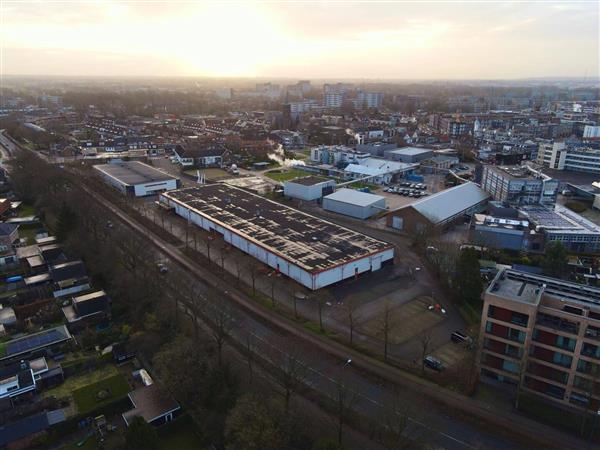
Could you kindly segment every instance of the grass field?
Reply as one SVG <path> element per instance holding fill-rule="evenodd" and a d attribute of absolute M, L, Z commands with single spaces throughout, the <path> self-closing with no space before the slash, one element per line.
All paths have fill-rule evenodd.
<path fill-rule="evenodd" d="M 54 396 L 58 398 L 61 398 L 69 396 L 75 391 L 91 384 L 93 384 L 107 378 L 117 375 L 119 373 L 116 367 L 112 365 L 107 365 L 90 373 L 86 374 L 68 377 L 63 383 L 56 387 L 51 389 L 47 389 L 42 392 L 42 396 L 45 397 Z"/>
<path fill-rule="evenodd" d="M 209 168 L 205 169 L 200 169 L 200 172 L 205 175 L 207 181 L 215 181 L 223 179 L 232 177 L 233 176 L 226 171 L 218 168 Z M 196 168 L 191 170 L 187 170 L 183 173 L 195 177 L 197 176 L 197 172 Z"/>
<path fill-rule="evenodd" d="M 427 310 L 432 300 L 428 297 L 417 297 L 409 302 L 392 309 L 390 322 L 391 324 L 391 329 L 389 333 L 389 342 L 392 344 L 399 344 L 407 341 L 411 338 L 432 327 L 444 319 L 441 313 Z M 377 317 L 360 324 L 358 328 L 362 333 L 379 339 L 383 339 L 383 334 L 381 317 Z"/>
<path fill-rule="evenodd" d="M 291 180 L 295 178 L 311 175 L 307 172 L 302 170 L 296 169 L 290 168 L 292 169 L 283 169 L 273 170 L 265 173 L 265 177 L 266 176 L 276 181 L 282 182 Z"/>
<path fill-rule="evenodd" d="M 73 397 L 79 414 L 85 414 L 97 408 L 105 405 L 125 396 L 131 389 L 125 378 L 121 374 L 117 374 L 110 377 L 77 389 L 73 393 Z"/>

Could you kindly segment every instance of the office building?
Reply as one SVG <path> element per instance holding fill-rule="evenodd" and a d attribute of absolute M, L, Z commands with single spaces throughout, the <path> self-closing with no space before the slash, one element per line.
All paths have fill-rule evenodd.
<path fill-rule="evenodd" d="M 557 170 L 562 170 L 600 174 L 600 149 L 585 147 L 568 146 L 563 142 L 543 142 L 539 144 L 537 162 L 545 167 Z"/>
<path fill-rule="evenodd" d="M 493 199 L 499 201 L 503 202 L 511 206 L 517 206 L 534 204 L 549 205 L 553 205 L 556 201 L 559 185 L 559 181 L 551 178 L 548 176 L 527 166 L 495 166 L 487 165 L 483 167 L 481 187 L 492 195 Z"/>
<path fill-rule="evenodd" d="M 537 395 L 549 401 L 586 409 L 593 407 L 595 411 L 600 403 L 600 392 L 595 385 L 600 368 L 600 289 L 510 269 L 504 269 L 498 273 L 484 294 L 478 361 L 482 381 L 490 380 L 515 387 L 519 384 L 523 391 Z"/>

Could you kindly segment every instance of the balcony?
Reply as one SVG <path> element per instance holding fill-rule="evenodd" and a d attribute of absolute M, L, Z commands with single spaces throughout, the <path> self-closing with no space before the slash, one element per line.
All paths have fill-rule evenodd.
<path fill-rule="evenodd" d="M 536 324 L 542 326 L 550 328 L 567 333 L 577 335 L 579 330 L 579 326 L 577 323 L 558 317 L 542 313 L 538 313 L 536 320 Z"/>

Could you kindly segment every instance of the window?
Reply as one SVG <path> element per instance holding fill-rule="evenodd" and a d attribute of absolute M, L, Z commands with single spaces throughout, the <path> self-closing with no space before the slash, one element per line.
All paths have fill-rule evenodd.
<path fill-rule="evenodd" d="M 566 367 L 570 367 L 572 362 L 572 357 L 558 352 L 555 352 L 552 358 L 552 362 L 559 365 Z"/>
<path fill-rule="evenodd" d="M 517 363 L 510 361 L 504 360 L 503 364 L 502 365 L 502 369 L 508 372 L 517 373 L 519 373 L 519 366 Z"/>

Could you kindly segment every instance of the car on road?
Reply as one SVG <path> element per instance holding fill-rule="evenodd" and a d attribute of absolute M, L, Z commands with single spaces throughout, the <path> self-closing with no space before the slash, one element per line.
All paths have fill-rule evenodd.
<path fill-rule="evenodd" d="M 425 366 L 433 370 L 440 372 L 444 370 L 444 367 L 441 361 L 434 357 L 430 355 L 429 355 L 424 358 L 424 362 Z"/>

